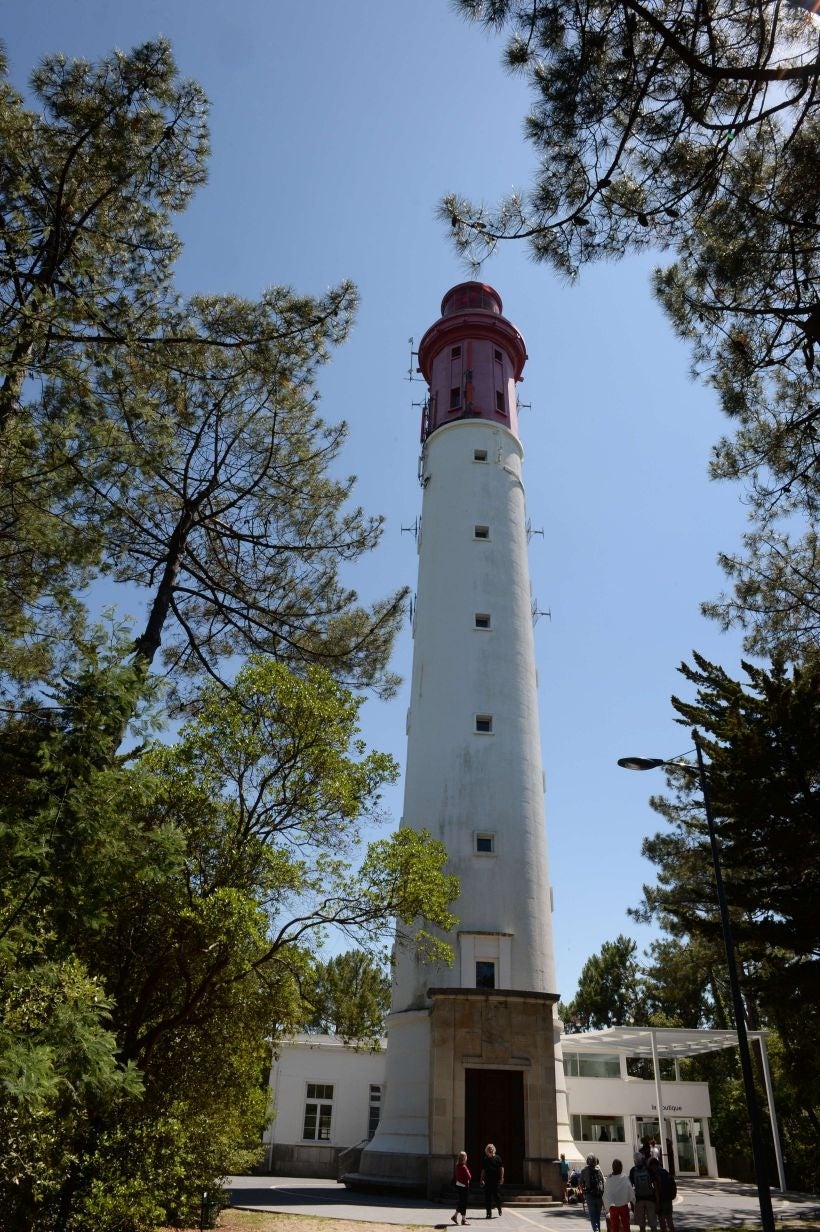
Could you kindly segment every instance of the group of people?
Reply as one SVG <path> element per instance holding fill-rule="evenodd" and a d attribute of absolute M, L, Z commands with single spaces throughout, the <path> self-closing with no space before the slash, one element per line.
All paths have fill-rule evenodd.
<path fill-rule="evenodd" d="M 605 1179 L 594 1154 L 587 1155 L 586 1162 L 577 1179 L 593 1232 L 600 1232 L 601 1216 L 605 1211 L 607 1232 L 630 1232 L 631 1211 L 641 1232 L 646 1232 L 647 1223 L 651 1232 L 674 1232 L 673 1201 L 677 1193 L 676 1181 L 662 1165 L 659 1149 L 646 1141 L 634 1154 L 634 1162 L 628 1175 L 624 1175 L 622 1161 L 614 1158 L 611 1173 Z M 566 1197 L 570 1174 L 565 1158 L 561 1155 L 561 1171 Z"/>
<path fill-rule="evenodd" d="M 647 1223 L 651 1232 L 674 1232 L 673 1202 L 677 1192 L 676 1181 L 662 1165 L 659 1148 L 646 1140 L 634 1154 L 634 1161 L 628 1175 L 624 1175 L 622 1161 L 614 1158 L 611 1172 L 605 1179 L 594 1154 L 586 1156 L 586 1165 L 579 1174 L 573 1175 L 563 1153 L 559 1159 L 565 1202 L 571 1185 L 575 1181 L 582 1195 L 593 1232 L 601 1232 L 601 1215 L 605 1212 L 606 1232 L 630 1232 L 631 1212 L 641 1232 L 646 1232 Z M 493 1211 L 502 1214 L 500 1188 L 504 1180 L 504 1165 L 493 1143 L 486 1145 L 480 1177 L 488 1220 L 493 1217 Z M 467 1226 L 467 1206 L 469 1186 L 472 1179 L 466 1151 L 460 1151 L 455 1168 L 456 1209 L 451 1217 L 452 1223 Z"/>
<path fill-rule="evenodd" d="M 489 1143 L 486 1147 L 479 1181 L 483 1187 L 487 1219 L 491 1219 L 495 1208 L 499 1216 L 502 1212 L 500 1188 L 504 1180 L 504 1165 L 493 1144 Z M 467 1209 L 468 1191 L 472 1176 L 467 1164 L 468 1157 L 466 1151 L 460 1151 L 456 1165 L 454 1177 L 457 1197 L 455 1211 L 451 1217 L 452 1223 L 457 1224 L 468 1225 L 466 1215 Z"/>

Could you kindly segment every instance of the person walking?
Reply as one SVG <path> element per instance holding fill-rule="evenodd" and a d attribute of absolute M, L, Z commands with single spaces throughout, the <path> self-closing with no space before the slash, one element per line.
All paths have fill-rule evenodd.
<path fill-rule="evenodd" d="M 608 1222 L 609 1232 L 630 1232 L 630 1207 L 635 1201 L 634 1189 L 627 1176 L 623 1175 L 622 1160 L 615 1158 L 612 1163 L 612 1171 L 606 1179 L 603 1192 L 603 1208 L 608 1214 Z"/>
<path fill-rule="evenodd" d="M 598 1166 L 598 1158 L 593 1154 L 589 1154 L 586 1158 L 586 1166 L 582 1169 L 580 1181 L 588 1216 L 592 1227 L 592 1232 L 600 1232 L 600 1221 L 603 1202 L 604 1180 L 603 1174 Z"/>
<path fill-rule="evenodd" d="M 454 1178 L 456 1189 L 456 1209 L 451 1218 L 453 1224 L 458 1224 L 460 1214 L 462 1226 L 469 1226 L 466 1217 L 469 1184 L 471 1180 L 471 1173 L 467 1165 L 468 1157 L 466 1151 L 460 1151 L 455 1168 Z"/>
<path fill-rule="evenodd" d="M 485 1148 L 485 1154 L 480 1179 L 481 1183 L 484 1187 L 484 1193 L 486 1212 L 486 1218 L 491 1219 L 493 1206 L 497 1208 L 498 1216 L 502 1214 L 501 1198 L 499 1190 L 504 1181 L 504 1168 L 503 1163 L 495 1148 L 494 1144 L 490 1143 Z"/>
<path fill-rule="evenodd" d="M 673 1212 L 673 1202 L 677 1194 L 677 1185 L 675 1179 L 661 1163 L 650 1160 L 650 1171 L 656 1176 L 659 1192 L 658 1216 L 660 1232 L 675 1232 Z"/>
<path fill-rule="evenodd" d="M 569 1174 L 570 1172 L 569 1165 L 565 1158 L 565 1154 L 561 1153 L 559 1164 L 562 1188 L 562 1201 L 566 1204 L 568 1197 Z"/>
<path fill-rule="evenodd" d="M 657 1232 L 658 1224 L 658 1209 L 660 1205 L 660 1190 L 657 1174 L 658 1163 L 646 1158 L 636 1154 L 636 1163 L 630 1174 L 635 1193 L 635 1202 L 634 1213 L 641 1232 L 645 1232 L 648 1221 L 651 1232 Z"/>

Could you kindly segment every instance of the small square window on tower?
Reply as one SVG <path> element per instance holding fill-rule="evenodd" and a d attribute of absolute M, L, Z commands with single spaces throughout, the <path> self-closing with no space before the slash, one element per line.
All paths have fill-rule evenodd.
<path fill-rule="evenodd" d="M 491 734 L 493 730 L 492 716 L 485 714 L 476 715 L 475 722 L 475 731 L 478 733 Z"/>
<path fill-rule="evenodd" d="M 474 525 L 474 538 L 482 540 L 489 540 L 489 527 L 486 525 Z"/>
<path fill-rule="evenodd" d="M 494 358 L 496 362 L 501 363 L 503 360 L 502 351 L 499 349 L 494 349 Z"/>
<path fill-rule="evenodd" d="M 473 453 L 473 460 L 476 462 L 486 463 L 488 458 L 487 450 L 483 449 L 475 449 Z"/>
<path fill-rule="evenodd" d="M 454 346 L 451 350 L 451 358 L 456 359 L 461 357 L 461 346 Z"/>
<path fill-rule="evenodd" d="M 487 630 L 491 628 L 491 616 L 487 613 L 476 613 L 474 620 L 476 629 Z"/>
<path fill-rule="evenodd" d="M 487 832 L 483 832 L 475 834 L 475 850 L 477 854 L 484 855 L 490 855 L 495 854 L 495 837 L 493 833 Z"/>
<path fill-rule="evenodd" d="M 500 390 L 496 390 L 496 408 L 497 412 L 504 413 L 505 409 L 504 393 Z"/>
<path fill-rule="evenodd" d="M 461 404 L 461 392 L 459 387 L 453 387 L 450 391 L 450 410 L 454 410 L 459 408 Z"/>

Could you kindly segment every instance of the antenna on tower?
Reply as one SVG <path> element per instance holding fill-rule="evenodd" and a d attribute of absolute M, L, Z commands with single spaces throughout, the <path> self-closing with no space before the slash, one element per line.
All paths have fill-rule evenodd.
<path fill-rule="evenodd" d="M 540 609 L 536 599 L 532 599 L 531 608 L 533 627 L 537 624 L 540 617 L 545 616 L 551 621 L 551 609 Z"/>
<path fill-rule="evenodd" d="M 519 411 L 524 409 L 531 410 L 532 408 L 532 403 L 524 403 L 517 399 L 517 410 Z"/>
<path fill-rule="evenodd" d="M 414 364 L 414 360 L 418 359 L 418 351 L 414 349 L 414 339 L 412 335 L 408 340 L 410 347 L 410 362 L 406 379 L 411 382 L 419 379 L 418 373 L 418 369 Z"/>
<path fill-rule="evenodd" d="M 544 532 L 543 528 L 535 530 L 532 527 L 531 519 L 528 518 L 526 525 L 526 532 L 527 542 L 529 543 L 534 535 L 539 535 L 544 537 Z"/>
<path fill-rule="evenodd" d="M 420 519 L 417 517 L 411 525 L 407 526 L 401 525 L 401 533 L 412 533 L 417 542 L 420 526 Z"/>

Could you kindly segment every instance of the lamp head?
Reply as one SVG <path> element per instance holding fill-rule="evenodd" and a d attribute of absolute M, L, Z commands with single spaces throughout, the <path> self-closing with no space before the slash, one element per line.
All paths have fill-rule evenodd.
<path fill-rule="evenodd" d="M 668 763 L 663 759 L 655 758 L 633 757 L 624 757 L 617 760 L 618 766 L 631 770 L 642 771 L 658 768 Z"/>

